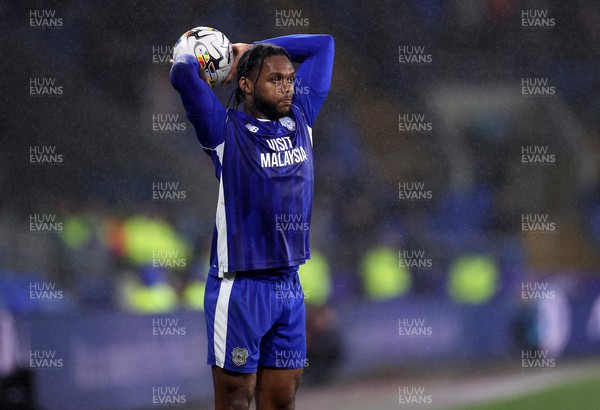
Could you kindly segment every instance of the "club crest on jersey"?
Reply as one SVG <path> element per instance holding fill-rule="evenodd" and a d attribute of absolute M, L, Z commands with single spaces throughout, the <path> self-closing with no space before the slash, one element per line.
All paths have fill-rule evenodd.
<path fill-rule="evenodd" d="M 282 125 L 288 129 L 288 130 L 293 131 L 296 129 L 296 124 L 294 120 L 287 116 L 280 118 L 279 121 Z"/>
<path fill-rule="evenodd" d="M 235 347 L 231 354 L 232 354 L 232 362 L 238 366 L 241 366 L 245 364 L 248 356 L 249 356 L 248 350 L 245 348 Z"/>
<path fill-rule="evenodd" d="M 256 133 L 259 129 L 258 127 L 253 125 L 249 123 L 248 123 L 245 125 L 248 130 L 254 133 Z"/>

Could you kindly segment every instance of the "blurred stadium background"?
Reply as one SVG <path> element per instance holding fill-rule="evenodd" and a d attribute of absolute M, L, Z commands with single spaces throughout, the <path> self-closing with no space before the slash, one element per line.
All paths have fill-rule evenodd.
<path fill-rule="evenodd" d="M 316 196 L 311 236 L 316 258 L 300 272 L 308 306 L 309 353 L 304 382 L 298 397 L 298 409 L 460 408 L 480 401 L 487 408 L 597 408 L 600 367 L 600 115 L 599 4 L 594 1 L 442 0 L 380 1 L 372 4 L 356 1 L 166 2 L 18 1 L 2 4 L 2 123 L 0 158 L 0 409 L 145 409 L 177 404 L 196 409 L 210 408 L 213 387 L 205 356 L 204 320 L 201 303 L 218 186 L 209 157 L 202 152 L 168 77 L 173 42 L 187 29 L 201 25 L 217 27 L 235 42 L 248 42 L 294 33 L 329 33 L 336 39 L 336 57 L 332 89 L 315 129 Z M 225 104 L 234 87 L 216 90 Z"/>

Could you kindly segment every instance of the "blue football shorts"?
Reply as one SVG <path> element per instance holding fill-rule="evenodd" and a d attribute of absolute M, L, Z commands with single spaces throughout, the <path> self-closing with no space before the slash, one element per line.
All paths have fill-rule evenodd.
<path fill-rule="evenodd" d="M 306 327 L 304 295 L 296 269 L 285 268 L 280 270 L 227 273 L 221 278 L 209 275 L 207 281 L 204 301 L 208 343 L 208 364 L 241 373 L 255 373 L 259 366 L 283 369 L 294 369 L 306 366 Z"/>

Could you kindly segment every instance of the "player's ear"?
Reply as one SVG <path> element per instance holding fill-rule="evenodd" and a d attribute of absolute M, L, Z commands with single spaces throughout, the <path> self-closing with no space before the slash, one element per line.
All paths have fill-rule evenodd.
<path fill-rule="evenodd" d="M 253 90 L 253 84 L 245 77 L 241 77 L 238 84 L 240 88 L 244 93 L 245 94 L 252 94 Z"/>

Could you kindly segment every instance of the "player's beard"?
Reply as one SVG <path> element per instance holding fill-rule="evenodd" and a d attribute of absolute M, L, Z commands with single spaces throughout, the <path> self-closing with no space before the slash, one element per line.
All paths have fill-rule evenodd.
<path fill-rule="evenodd" d="M 277 106 L 276 104 L 272 104 L 264 100 L 261 96 L 254 92 L 253 97 L 253 102 L 255 109 L 262 113 L 264 115 L 271 120 L 277 120 L 282 117 L 290 115 L 291 111 L 291 106 L 283 110 L 278 110 Z"/>

